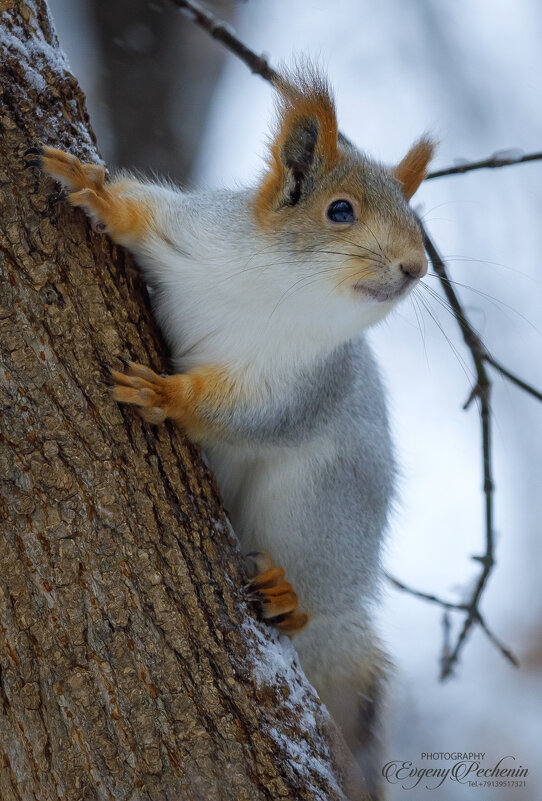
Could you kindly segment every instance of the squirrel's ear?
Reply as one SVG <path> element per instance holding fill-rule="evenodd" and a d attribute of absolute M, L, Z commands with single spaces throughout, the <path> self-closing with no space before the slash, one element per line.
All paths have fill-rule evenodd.
<path fill-rule="evenodd" d="M 338 131 L 334 102 L 326 81 L 311 65 L 306 65 L 302 69 L 277 83 L 278 96 L 278 123 L 276 132 L 271 144 L 268 168 L 258 193 L 258 208 L 261 212 L 276 210 L 282 207 L 295 205 L 312 191 L 320 176 L 331 169 L 338 161 Z"/>
<path fill-rule="evenodd" d="M 436 146 L 436 142 L 426 135 L 416 142 L 397 166 L 392 169 L 392 174 L 398 179 L 402 186 L 403 192 L 408 200 L 412 197 L 417 190 L 427 174 L 427 168 L 433 156 Z"/>

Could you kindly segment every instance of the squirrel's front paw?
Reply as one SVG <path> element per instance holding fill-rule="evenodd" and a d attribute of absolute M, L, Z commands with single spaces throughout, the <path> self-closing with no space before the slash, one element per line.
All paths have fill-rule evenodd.
<path fill-rule="evenodd" d="M 111 371 L 111 378 L 113 382 L 113 398 L 119 402 L 136 405 L 142 418 L 149 423 L 159 424 L 169 417 L 175 417 L 181 403 L 184 392 L 184 375 L 162 377 L 147 367 L 122 359 L 126 367 L 126 372 Z"/>
<path fill-rule="evenodd" d="M 75 155 L 47 146 L 42 147 L 31 147 L 26 152 L 27 165 L 39 167 L 44 173 L 60 182 L 69 193 L 68 198 L 71 205 L 83 208 L 90 217 L 95 230 L 102 233 L 108 231 L 107 218 L 110 211 L 109 194 L 104 187 L 106 169 L 104 165 L 98 164 L 83 164 Z"/>
<path fill-rule="evenodd" d="M 69 153 L 47 146 L 42 147 L 31 147 L 26 151 L 25 156 L 28 165 L 39 167 L 43 172 L 61 182 L 63 186 L 71 192 L 76 192 L 86 189 L 98 191 L 103 189 L 104 185 L 106 169 L 104 165 L 98 164 L 82 164 L 77 157 Z M 28 156 L 34 156 L 30 160 Z"/>
<path fill-rule="evenodd" d="M 118 179 L 105 184 L 106 170 L 105 165 L 93 163 L 83 164 L 75 155 L 47 146 L 30 148 L 25 152 L 26 165 L 40 167 L 44 173 L 59 181 L 68 192 L 68 200 L 71 205 L 83 209 L 90 219 L 93 229 L 100 233 L 107 233 L 114 241 L 130 247 L 145 234 L 150 224 L 150 206 L 145 199 L 138 200 L 131 196 L 129 189 L 130 181 L 126 179 Z M 137 180 L 130 183 L 137 185 Z"/>
<path fill-rule="evenodd" d="M 266 622 L 274 626 L 282 632 L 292 636 L 302 630 L 309 621 L 308 613 L 296 612 L 298 605 L 298 597 L 290 583 L 285 580 L 285 573 L 284 569 L 273 564 L 273 560 L 268 552 L 256 552 L 247 555 L 248 569 L 253 576 L 247 587 L 249 591 L 249 598 L 258 604 L 263 618 Z"/>

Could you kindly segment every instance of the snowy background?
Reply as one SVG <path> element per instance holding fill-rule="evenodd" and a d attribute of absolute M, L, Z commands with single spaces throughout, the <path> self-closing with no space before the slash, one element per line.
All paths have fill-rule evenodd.
<path fill-rule="evenodd" d="M 335 90 L 341 129 L 359 146 L 386 163 L 397 162 L 424 129 L 433 132 L 441 141 L 434 167 L 447 166 L 457 158 L 478 159 L 503 149 L 541 150 L 542 135 L 542 6 L 535 0 L 428 0 L 424 2 L 345 0 L 337 3 L 303 0 L 251 0 L 236 7 L 233 21 L 239 34 L 255 51 L 268 53 L 275 64 L 303 51 L 326 65 Z M 474 790 L 449 783 L 437 790 L 389 788 L 392 801 L 414 797 L 452 801 L 472 798 L 533 801 L 542 798 L 541 745 L 542 729 L 542 405 L 494 374 L 494 453 L 497 562 L 482 604 L 487 622 L 521 659 L 521 669 L 513 669 L 477 629 L 470 638 L 454 678 L 443 685 L 437 680 L 442 637 L 442 610 L 387 587 L 380 628 L 396 666 L 390 729 L 389 758 L 420 762 L 421 751 L 485 751 L 488 765 L 509 754 L 529 770 L 528 789 Z M 470 556 L 484 552 L 483 508 L 479 422 L 476 407 L 461 411 L 472 384 L 471 365 L 451 316 L 437 301 L 422 292 L 432 314 L 408 300 L 393 317 L 370 334 L 387 382 L 402 477 L 400 499 L 392 524 L 385 558 L 388 570 L 409 585 L 461 602 L 480 569 Z M 536 386 L 542 387 L 542 180 L 542 163 L 439 179 L 423 185 L 414 200 L 450 267 L 468 314 L 496 359 Z M 196 185 L 221 186 L 253 181 L 261 171 L 267 127 L 272 113 L 272 90 L 229 54 L 214 92 L 191 181 Z M 50 4 L 73 70 L 88 95 L 91 114 L 105 157 L 111 139 L 98 53 L 86 0 L 52 0 Z M 427 277 L 426 283 L 438 291 L 437 278 Z M 463 616 L 453 615 L 454 636 Z"/>

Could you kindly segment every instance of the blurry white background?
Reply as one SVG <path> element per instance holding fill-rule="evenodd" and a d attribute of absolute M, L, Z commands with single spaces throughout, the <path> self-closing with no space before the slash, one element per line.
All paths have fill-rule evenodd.
<path fill-rule="evenodd" d="M 387 163 L 397 162 L 420 132 L 431 130 L 441 141 L 435 167 L 449 165 L 458 157 L 474 160 L 504 149 L 540 150 L 542 141 L 542 6 L 535 0 L 428 0 L 412 4 L 399 0 L 324 2 L 320 0 L 253 0 L 237 5 L 232 19 L 239 34 L 255 51 L 267 53 L 274 64 L 303 52 L 325 64 L 336 93 L 341 130 L 364 150 Z M 454 678 L 442 685 L 438 680 L 443 610 L 386 587 L 380 627 L 396 666 L 388 758 L 420 761 L 420 751 L 485 751 L 488 765 L 509 754 L 529 770 L 528 789 L 475 790 L 448 783 L 436 790 L 390 788 L 390 799 L 424 797 L 450 801 L 472 798 L 533 801 L 541 797 L 542 683 L 542 405 L 494 374 L 493 418 L 497 562 L 481 607 L 490 627 L 521 659 L 519 671 L 510 666 L 477 628 L 469 639 Z M 443 331 L 424 308 L 416 310 L 410 299 L 371 335 L 388 387 L 401 475 L 400 499 L 392 523 L 385 560 L 388 570 L 407 584 L 457 602 L 463 601 L 480 568 L 470 557 L 484 550 L 482 475 L 479 421 L 476 407 L 461 411 L 472 384 L 472 367 L 456 326 L 448 312 L 425 292 L 421 294 Z M 542 163 L 536 163 L 439 179 L 423 185 L 414 200 L 449 266 L 465 308 L 494 356 L 515 373 L 542 388 Z M 253 182 L 261 170 L 272 106 L 272 89 L 228 54 L 213 95 L 191 179 L 197 185 L 219 186 Z M 105 157 L 111 139 L 100 58 L 92 31 L 92 0 L 50 0 L 62 43 L 88 96 L 91 114 Z M 190 109 L 177 117 L 173 105 L 171 125 L 185 128 L 190 121 Z M 463 616 L 452 614 L 452 642 Z M 113 47 L 126 47 L 121 30 Z M 426 283 L 438 291 L 437 278 L 427 277 Z M 166 0 L 155 0 L 156 14 Z"/>

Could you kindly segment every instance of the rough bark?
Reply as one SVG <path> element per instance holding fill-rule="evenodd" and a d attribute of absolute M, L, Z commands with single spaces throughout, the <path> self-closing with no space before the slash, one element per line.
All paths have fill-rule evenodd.
<path fill-rule="evenodd" d="M 120 354 L 165 370 L 161 344 L 151 319 L 145 291 L 127 254 L 90 230 L 85 217 L 60 200 L 55 184 L 32 168 L 24 169 L 23 154 L 28 145 L 43 142 L 66 148 L 87 159 L 96 159 L 95 143 L 77 81 L 66 71 L 44 0 L 0 0 L 0 360 L 1 436 L 0 465 L 0 797 L 2 801 L 196 799 L 327 799 L 342 798 L 326 738 L 329 719 L 298 668 L 292 646 L 269 636 L 244 602 L 242 570 L 216 488 L 197 451 L 172 427 L 148 428 L 132 411 L 113 404 L 100 366 Z"/>

